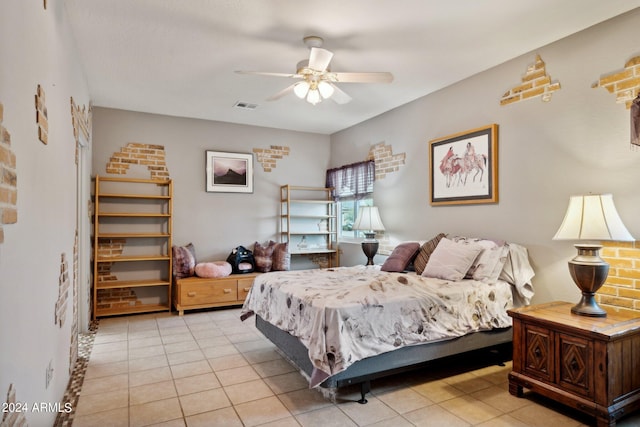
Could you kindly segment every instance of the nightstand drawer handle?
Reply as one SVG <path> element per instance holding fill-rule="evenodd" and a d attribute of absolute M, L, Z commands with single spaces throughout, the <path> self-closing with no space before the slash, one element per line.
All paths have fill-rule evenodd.
<path fill-rule="evenodd" d="M 251 288 L 250 287 L 246 287 L 242 290 L 244 290 L 244 292 L 249 292 Z"/>
<path fill-rule="evenodd" d="M 190 291 L 186 294 L 190 297 L 194 297 L 196 296 L 196 292 L 194 291 Z"/>
<path fill-rule="evenodd" d="M 225 288 L 224 291 L 225 294 L 227 294 L 231 293 L 231 289 Z"/>
<path fill-rule="evenodd" d="M 541 355 L 541 351 L 539 347 L 537 347 L 534 349 L 534 353 L 536 357 L 540 357 Z"/>

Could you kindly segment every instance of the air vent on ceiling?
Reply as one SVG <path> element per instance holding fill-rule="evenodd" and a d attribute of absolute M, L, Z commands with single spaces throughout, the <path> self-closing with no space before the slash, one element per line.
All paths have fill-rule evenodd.
<path fill-rule="evenodd" d="M 234 104 L 234 108 L 242 109 L 247 110 L 254 110 L 256 109 L 258 105 L 240 101 L 239 101 Z"/>

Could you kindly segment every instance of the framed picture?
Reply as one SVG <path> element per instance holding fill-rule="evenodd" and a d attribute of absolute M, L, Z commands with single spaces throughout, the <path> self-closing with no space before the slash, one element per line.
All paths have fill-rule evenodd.
<path fill-rule="evenodd" d="M 487 126 L 436 139 L 429 141 L 430 204 L 435 206 L 440 205 L 498 203 L 498 124 L 492 124 Z"/>
<path fill-rule="evenodd" d="M 212 151 L 206 151 L 206 192 L 226 192 L 249 193 L 253 193 L 253 154 L 249 153 L 235 153 Z"/>

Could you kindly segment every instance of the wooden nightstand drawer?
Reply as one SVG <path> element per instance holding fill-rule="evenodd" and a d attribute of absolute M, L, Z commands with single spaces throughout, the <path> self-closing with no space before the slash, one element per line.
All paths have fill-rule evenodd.
<path fill-rule="evenodd" d="M 565 334 L 557 334 L 558 362 L 558 376 L 557 380 L 559 385 L 566 389 L 590 398 L 593 398 L 593 344 L 591 340 Z"/>
<path fill-rule="evenodd" d="M 236 283 L 230 281 L 218 283 L 214 282 L 208 283 L 200 283 L 192 284 L 187 287 L 183 287 L 180 291 L 180 298 L 182 305 L 186 306 L 193 305 L 198 305 L 206 303 L 212 303 L 236 301 L 237 299 L 237 290 Z"/>
<path fill-rule="evenodd" d="M 553 382 L 553 365 L 554 341 L 550 331 L 548 329 L 526 324 L 528 325 L 524 325 L 525 343 L 524 348 L 520 350 L 524 353 L 524 370 L 527 374 L 548 382 Z"/>
<path fill-rule="evenodd" d="M 184 314 L 184 310 L 217 307 L 221 307 L 239 305 L 243 304 L 256 276 L 261 273 L 248 273 L 244 274 L 234 274 L 220 278 L 207 278 L 193 277 L 177 279 L 174 288 L 174 305 L 180 316 Z"/>

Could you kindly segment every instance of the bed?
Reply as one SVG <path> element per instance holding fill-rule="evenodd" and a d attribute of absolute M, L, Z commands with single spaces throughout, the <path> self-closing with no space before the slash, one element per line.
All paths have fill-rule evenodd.
<path fill-rule="evenodd" d="M 431 253 L 422 271 L 390 271 L 384 266 L 361 266 L 265 273 L 257 277 L 241 311 L 242 321 L 255 315 L 256 327 L 292 362 L 309 378 L 310 387 L 321 387 L 335 390 L 346 385 L 361 384 L 361 403 L 366 403 L 365 395 L 370 389 L 370 380 L 414 368 L 428 361 L 473 350 L 509 343 L 512 339 L 511 320 L 506 311 L 510 308 L 528 304 L 533 293 L 531 282 L 533 271 L 529 264 L 526 249 L 521 246 L 482 239 L 454 238 L 439 238 L 435 245 L 431 240 Z M 463 277 L 438 274 L 438 268 L 448 270 L 456 263 L 463 265 Z M 464 246 L 477 252 L 463 257 L 456 252 Z M 498 261 L 488 266 L 489 254 Z M 417 255 L 425 248 L 426 242 L 418 246 Z M 491 273 L 491 279 L 473 272 Z M 447 242 L 446 250 L 438 251 Z"/>

